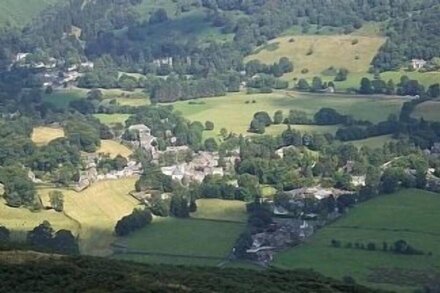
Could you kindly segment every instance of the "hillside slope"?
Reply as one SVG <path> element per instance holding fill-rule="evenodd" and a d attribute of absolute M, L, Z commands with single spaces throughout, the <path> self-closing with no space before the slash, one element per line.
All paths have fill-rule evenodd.
<path fill-rule="evenodd" d="M 26 24 L 35 17 L 42 11 L 49 6 L 65 0 L 2 0 L 0 3 L 0 27 L 9 24 L 20 27 Z"/>
<path fill-rule="evenodd" d="M 142 265 L 96 258 L 71 258 L 26 252 L 2 252 L 0 256 L 0 272 L 1 292 L 126 292 L 331 292 L 378 292 L 378 291 L 355 285 L 349 285 L 320 275 L 309 271 L 289 271 L 271 270 L 259 272 L 249 270 L 235 269 L 196 268 L 153 265 Z"/>

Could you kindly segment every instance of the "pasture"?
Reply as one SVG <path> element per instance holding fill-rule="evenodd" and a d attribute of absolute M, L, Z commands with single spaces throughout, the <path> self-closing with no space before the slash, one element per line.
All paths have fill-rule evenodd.
<path fill-rule="evenodd" d="M 361 119 L 376 122 L 386 120 L 390 114 L 398 114 L 402 105 L 405 100 L 398 98 L 381 98 L 373 96 L 369 97 L 342 95 L 327 95 L 290 92 L 281 91 L 268 94 L 253 94 L 249 95 L 242 93 L 236 93 L 221 97 L 198 99 L 198 103 L 191 103 L 184 101 L 173 103 L 174 109 L 181 112 L 188 119 L 194 121 L 200 121 L 203 123 L 208 120 L 214 122 L 216 130 L 206 133 L 212 137 L 219 133 L 220 129 L 224 128 L 237 134 L 247 134 L 247 131 L 254 114 L 259 111 L 266 111 L 271 115 L 278 110 L 283 110 L 286 116 L 290 109 L 304 111 L 311 117 L 323 107 L 328 107 L 333 108 L 343 114 L 353 115 L 357 119 Z M 284 130 L 284 125 L 267 127 L 268 133 L 276 133 Z M 335 127 L 324 127 L 324 128 L 317 126 L 315 130 L 335 131 Z M 298 128 L 308 128 L 305 130 L 311 130 L 310 126 L 298 126 Z M 275 128 L 279 128 L 278 132 Z"/>
<path fill-rule="evenodd" d="M 126 247 L 130 253 L 124 254 L 116 254 L 115 257 L 119 259 L 132 260 L 137 262 L 179 264 L 186 265 L 206 265 L 213 266 L 222 262 L 229 254 L 237 238 L 245 229 L 247 216 L 244 202 L 231 200 L 209 199 L 198 199 L 197 203 L 198 209 L 189 219 L 163 218 L 155 217 L 151 225 L 125 238 L 119 238 L 118 243 Z"/>
<path fill-rule="evenodd" d="M 277 38 L 271 41 L 266 45 L 257 49 L 255 54 L 246 57 L 246 62 L 255 59 L 267 64 L 272 64 L 277 61 L 282 57 L 286 57 L 293 62 L 295 68 L 294 72 L 285 74 L 283 78 L 291 82 L 294 78 L 310 78 L 314 76 L 320 76 L 322 72 L 330 67 L 341 68 L 345 68 L 354 73 L 367 73 L 371 62 L 381 46 L 385 43 L 385 38 L 377 36 L 326 35 L 314 36 L 310 35 L 294 36 L 290 35 Z M 308 73 L 300 73 L 307 69 Z"/>
<path fill-rule="evenodd" d="M 416 287 L 422 286 L 430 277 L 439 276 L 440 272 L 440 218 L 438 211 L 440 207 L 440 198 L 438 194 L 419 190 L 411 189 L 401 191 L 391 195 L 384 195 L 363 203 L 349 211 L 347 215 L 320 230 L 305 243 L 298 247 L 290 249 L 277 255 L 274 263 L 276 267 L 289 269 L 300 268 L 310 268 L 329 276 L 340 278 L 347 276 L 353 277 L 357 282 L 374 287 L 399 291 L 410 291 Z M 413 247 L 426 253 L 431 251 L 432 255 L 400 255 L 382 250 L 383 242 L 387 242 L 389 246 L 396 241 L 401 239 L 406 241 Z M 375 243 L 378 248 L 373 251 L 344 247 L 348 242 L 355 243 Z M 342 248 L 335 248 L 331 246 L 332 238 L 342 242 Z"/>
<path fill-rule="evenodd" d="M 431 121 L 435 121 L 440 122 L 440 100 L 434 100 L 430 101 L 427 101 L 423 103 L 418 105 L 413 113 L 413 117 L 416 118 L 422 118 L 422 117 L 426 120 Z"/>
<path fill-rule="evenodd" d="M 57 139 L 58 138 L 64 137 L 65 134 L 63 129 L 61 128 L 49 127 L 37 127 L 35 128 L 34 128 L 32 133 L 31 140 L 38 146 L 46 145 L 47 144 L 53 140 Z"/>
<path fill-rule="evenodd" d="M 132 154 L 132 150 L 118 142 L 113 140 L 101 140 L 101 144 L 100 148 L 96 151 L 99 154 L 106 154 L 111 155 L 109 156 L 113 158 L 119 155 L 120 155 L 127 158 Z"/>
<path fill-rule="evenodd" d="M 129 254 L 117 254 L 116 258 L 136 261 L 174 264 L 178 263 L 183 264 L 215 265 L 219 263 L 227 257 L 240 233 L 244 230 L 245 224 L 213 220 L 197 219 L 155 218 L 151 225 L 136 232 L 124 239 L 119 241 L 127 246 L 128 250 L 134 252 Z"/>
<path fill-rule="evenodd" d="M 382 136 L 372 137 L 365 139 L 348 142 L 349 143 L 351 143 L 357 147 L 360 148 L 363 146 L 371 148 L 382 148 L 384 144 L 385 144 L 394 140 L 393 139 L 391 135 L 384 135 Z"/>
<path fill-rule="evenodd" d="M 246 212 L 245 202 L 241 201 L 232 200 L 210 199 L 198 199 L 197 202 L 197 206 L 198 208 L 196 212 L 191 214 L 191 218 L 218 220 L 231 221 L 246 222 L 247 217 Z"/>
<path fill-rule="evenodd" d="M 124 179 L 104 181 L 97 182 L 87 189 L 79 193 L 69 189 L 56 189 L 46 188 L 38 190 L 44 206 L 48 204 L 49 196 L 49 192 L 53 190 L 60 190 L 64 195 L 64 212 L 68 219 L 78 224 L 79 228 L 78 233 L 79 233 L 80 247 L 82 253 L 94 255 L 108 255 L 111 251 L 109 245 L 116 239 L 113 235 L 114 228 L 118 220 L 124 216 L 130 214 L 134 208 L 138 205 L 138 201 L 129 195 L 130 191 L 134 190 L 134 184 L 138 178 L 124 178 Z"/>
<path fill-rule="evenodd" d="M 116 124 L 119 123 L 123 125 L 125 124 L 125 121 L 131 116 L 128 114 L 96 114 L 93 116 L 100 120 L 101 123 L 111 126 Z"/>
<path fill-rule="evenodd" d="M 53 211 L 41 210 L 43 211 L 31 211 L 25 208 L 14 208 L 7 206 L 5 202 L 1 199 L 0 204 L 0 226 L 4 226 L 10 230 L 12 239 L 19 241 L 25 241 L 26 233 L 31 230 L 46 220 L 50 222 L 54 230 L 65 229 L 71 230 L 73 234 L 78 234 L 79 230 L 79 226 L 77 222 L 71 219 L 64 214 Z"/>

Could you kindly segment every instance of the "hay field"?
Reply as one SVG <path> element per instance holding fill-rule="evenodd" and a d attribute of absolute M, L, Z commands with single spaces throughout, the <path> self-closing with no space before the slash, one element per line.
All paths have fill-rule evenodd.
<path fill-rule="evenodd" d="M 79 225 L 73 220 L 69 218 L 64 214 L 53 211 L 49 211 L 45 210 L 34 212 L 24 208 L 10 208 L 2 199 L 0 202 L 0 225 L 5 227 L 11 230 L 11 235 L 13 239 L 21 241 L 25 239 L 26 233 L 34 228 L 46 220 L 50 222 L 54 230 L 65 229 L 71 230 L 76 235 L 79 231 Z"/>
<path fill-rule="evenodd" d="M 126 215 L 130 214 L 138 204 L 137 200 L 130 196 L 129 192 L 133 190 L 137 178 L 124 178 L 124 179 L 104 181 L 97 182 L 87 189 L 79 193 L 68 189 L 57 189 L 64 194 L 64 212 L 66 216 L 72 219 L 79 224 L 80 248 L 82 253 L 94 255 L 107 255 L 111 253 L 109 245 L 115 240 L 113 233 L 114 227 L 119 219 Z M 53 189 L 40 189 L 39 193 L 43 203 L 48 203 L 48 193 Z"/>
<path fill-rule="evenodd" d="M 108 154 L 113 158 L 117 156 L 118 155 L 120 155 L 127 158 L 132 154 L 132 150 L 118 142 L 113 140 L 101 140 L 101 144 L 100 148 L 96 151 L 99 154 Z"/>
<path fill-rule="evenodd" d="M 294 64 L 295 70 L 291 73 L 285 74 L 283 78 L 290 81 L 296 78 L 312 77 L 320 74 L 325 70 L 332 66 L 336 68 L 346 68 L 352 73 L 367 73 L 371 62 L 377 53 L 379 48 L 384 44 L 385 38 L 377 36 L 359 36 L 343 35 L 309 36 L 303 35 L 301 36 L 285 36 L 277 38 L 271 41 L 266 45 L 257 49 L 256 53 L 247 57 L 245 61 L 256 59 L 266 64 L 271 64 L 278 61 L 282 57 L 288 57 Z M 304 74 L 300 73 L 304 69 L 308 69 L 308 73 Z M 353 44 L 356 39 L 357 43 Z"/>
<path fill-rule="evenodd" d="M 34 131 L 33 132 L 31 138 L 34 143 L 39 146 L 45 145 L 49 143 L 51 141 L 58 138 L 66 136 L 65 135 L 64 130 L 61 128 L 45 127 L 37 127 L 32 130 Z"/>

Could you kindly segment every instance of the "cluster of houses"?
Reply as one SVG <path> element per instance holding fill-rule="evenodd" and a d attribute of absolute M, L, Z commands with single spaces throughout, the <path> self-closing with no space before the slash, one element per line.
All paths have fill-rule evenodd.
<path fill-rule="evenodd" d="M 252 235 L 252 245 L 246 252 L 251 255 L 253 259 L 257 261 L 261 265 L 268 266 L 273 259 L 274 254 L 278 251 L 297 245 L 309 237 L 314 233 L 315 222 L 296 219 L 288 219 L 276 218 L 270 228 L 266 231 Z"/>
<path fill-rule="evenodd" d="M 219 154 L 216 152 L 206 152 L 202 151 L 195 153 L 187 146 L 169 146 L 163 151 L 158 150 L 157 139 L 152 134 L 150 128 L 142 124 L 129 126 L 128 131 L 136 133 L 137 140 L 124 142 L 134 148 L 139 148 L 151 156 L 153 162 L 158 164 L 161 158 L 166 156 L 171 157 L 175 157 L 171 164 L 165 164 L 161 169 L 162 173 L 171 177 L 173 180 L 182 182 L 202 182 L 205 177 L 209 175 L 217 175 L 222 176 L 234 167 L 235 162 L 238 158 L 238 153 L 232 153 L 229 157 L 225 157 L 223 167 L 219 166 Z M 115 180 L 121 178 L 137 176 L 142 174 L 142 165 L 135 161 L 129 161 L 126 167 L 122 170 L 114 170 L 104 174 L 98 174 L 96 162 L 100 160 L 100 155 L 93 154 L 85 157 L 85 169 L 81 171 L 80 178 L 75 186 L 75 190 L 79 192 L 87 188 L 95 182 L 103 180 Z M 180 160 L 177 158 L 187 157 L 188 153 L 191 160 Z"/>
<path fill-rule="evenodd" d="M 10 66 L 14 66 L 36 70 L 37 76 L 41 79 L 44 87 L 58 87 L 72 85 L 82 76 L 84 71 L 92 70 L 94 67 L 94 63 L 89 61 L 79 63 L 67 67 L 64 61 L 51 57 L 43 61 L 37 61 L 29 60 L 32 53 L 18 53 Z"/>

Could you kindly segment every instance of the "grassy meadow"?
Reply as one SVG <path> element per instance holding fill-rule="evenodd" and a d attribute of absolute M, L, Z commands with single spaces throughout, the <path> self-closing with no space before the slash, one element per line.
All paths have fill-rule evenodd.
<path fill-rule="evenodd" d="M 4 226 L 10 230 L 12 239 L 19 241 L 25 240 L 26 232 L 31 230 L 46 220 L 50 222 L 52 226 L 55 230 L 63 229 L 67 229 L 71 231 L 75 234 L 79 234 L 79 225 L 75 220 L 71 219 L 64 214 L 53 211 L 37 211 L 35 212 L 25 208 L 14 208 L 7 206 L 5 202 L 1 199 L 0 204 L 0 226 Z"/>
<path fill-rule="evenodd" d="M 329 75 L 324 72 L 332 66 L 336 69 L 345 68 L 349 70 L 347 80 L 340 82 L 335 82 L 336 90 L 341 91 L 353 88 L 359 88 L 360 82 L 363 77 L 374 78 L 373 74 L 368 73 L 371 62 L 387 38 L 380 36 L 380 25 L 374 24 L 368 24 L 351 35 L 344 35 L 332 29 L 322 28 L 318 35 L 312 35 L 317 31 L 312 27 L 310 34 L 303 34 L 299 28 L 295 27 L 289 30 L 281 37 L 275 39 L 256 49 L 254 53 L 246 57 L 245 61 L 258 60 L 266 64 L 271 64 L 278 61 L 282 57 L 288 57 L 294 64 L 294 72 L 285 74 L 282 78 L 292 83 L 297 79 L 304 78 L 310 82 L 314 76 L 319 76 L 325 81 L 334 81 L 334 75 Z M 402 76 L 406 75 L 411 79 L 416 79 L 426 87 L 440 81 L 440 72 L 408 72 L 404 70 L 381 73 L 381 78 L 387 81 L 391 79 L 397 84 Z"/>
<path fill-rule="evenodd" d="M 410 291 L 415 287 L 420 286 L 431 275 L 440 274 L 440 220 L 439 210 L 440 206 L 440 198 L 437 194 L 419 190 L 411 189 L 401 191 L 391 195 L 385 195 L 361 204 L 352 210 L 341 219 L 320 230 L 305 243 L 298 247 L 288 250 L 277 255 L 274 263 L 276 267 L 292 269 L 297 268 L 310 268 L 329 276 L 339 278 L 350 276 L 362 284 L 401 292 Z M 400 239 L 406 240 L 413 247 L 426 253 L 432 252 L 432 255 L 399 255 L 389 252 L 382 251 L 382 244 L 385 240 L 389 245 Z M 335 248 L 331 246 L 331 239 L 342 241 L 342 247 L 348 242 L 366 244 L 372 241 L 379 248 L 375 251 L 344 248 Z"/>
<path fill-rule="evenodd" d="M 356 147 L 360 148 L 363 146 L 371 148 L 380 148 L 385 144 L 389 142 L 393 141 L 393 139 L 391 135 L 384 135 L 382 136 L 372 137 L 365 139 L 348 142 L 356 146 Z"/>
<path fill-rule="evenodd" d="M 240 233 L 244 230 L 246 224 L 203 219 L 155 218 L 152 224 L 145 228 L 135 232 L 127 238 L 121 240 L 128 248 L 136 251 L 136 254 L 119 254 L 115 256 L 120 259 L 175 264 L 183 261 L 183 264 L 193 264 L 194 260 L 197 264 L 214 265 L 220 262 L 227 257 Z"/>
<path fill-rule="evenodd" d="M 416 118 L 422 118 L 422 117 L 426 120 L 431 121 L 435 121 L 440 122 L 440 100 L 434 100 L 430 101 L 427 101 L 423 103 L 418 105 L 413 113 L 413 117 Z"/>
<path fill-rule="evenodd" d="M 196 212 L 191 214 L 191 218 L 218 220 L 231 221 L 246 222 L 247 215 L 246 212 L 245 202 L 241 201 L 232 200 L 210 199 L 198 199 L 197 202 L 197 206 L 198 208 Z"/>
<path fill-rule="evenodd" d="M 294 35 L 296 36 L 285 36 L 274 39 L 264 46 L 257 49 L 256 53 L 247 57 L 246 62 L 255 59 L 267 64 L 271 64 L 278 61 L 282 57 L 288 57 L 294 64 L 295 68 L 294 72 L 283 75 L 286 80 L 291 81 L 295 78 L 310 78 L 317 75 L 321 75 L 323 71 L 332 66 L 336 68 L 345 68 L 354 73 L 364 73 L 368 71 L 371 62 L 379 49 L 385 42 L 385 38 L 376 36 L 327 35 L 311 36 L 313 35 L 303 36 Z M 309 71 L 304 74 L 300 72 L 306 69 Z"/>
<path fill-rule="evenodd" d="M 125 238 L 121 238 L 118 242 L 134 252 L 127 254 L 115 254 L 115 258 L 150 263 L 161 263 L 191 265 L 205 265 L 214 266 L 223 261 L 229 254 L 238 236 L 245 229 L 247 216 L 244 202 L 214 199 L 199 199 L 197 203 L 197 212 L 191 214 L 191 219 L 161 218 L 155 217 L 151 225 Z"/>
<path fill-rule="evenodd" d="M 121 123 L 123 126 L 125 123 L 125 121 L 131 116 L 128 114 L 121 114 L 117 113 L 119 114 L 96 114 L 93 116 L 100 120 L 101 123 L 111 126 L 117 124 L 117 123 Z"/>
<path fill-rule="evenodd" d="M 47 127 L 37 127 L 33 129 L 33 130 L 31 138 L 34 143 L 38 146 L 40 146 L 48 144 L 49 142 L 58 138 L 64 137 L 65 134 L 63 129 L 61 128 Z"/>
<path fill-rule="evenodd" d="M 286 116 L 289 110 L 299 110 L 304 111 L 312 117 L 320 109 L 324 107 L 331 107 L 344 114 L 349 114 L 358 119 L 369 120 L 373 122 L 377 122 L 385 120 L 391 114 L 398 114 L 402 105 L 404 100 L 397 98 L 391 98 L 365 97 L 342 95 L 341 96 L 300 93 L 282 92 L 283 91 L 269 94 L 255 94 L 249 95 L 242 93 L 236 93 L 221 97 L 199 99 L 197 104 L 181 101 L 173 104 L 175 110 L 180 111 L 184 116 L 190 120 L 203 122 L 209 120 L 215 123 L 215 129 L 211 132 L 207 132 L 208 135 L 213 136 L 217 135 L 222 127 L 237 134 L 246 134 L 250 123 L 254 114 L 259 111 L 266 111 L 271 115 L 278 110 L 283 110 Z M 332 132 L 336 131 L 336 127 L 308 126 L 294 126 L 301 130 L 324 132 Z M 267 127 L 267 132 L 271 134 L 276 134 L 282 131 L 286 128 L 283 125 Z"/>

